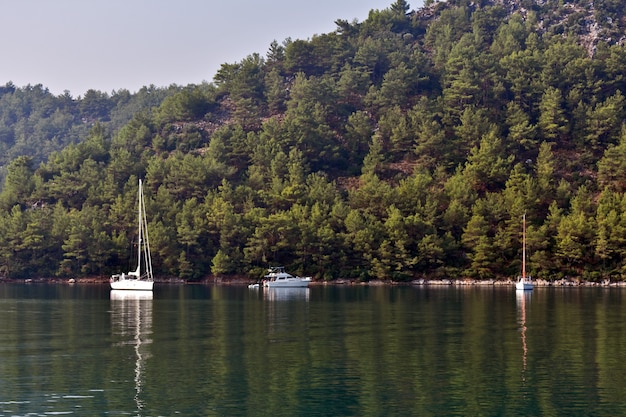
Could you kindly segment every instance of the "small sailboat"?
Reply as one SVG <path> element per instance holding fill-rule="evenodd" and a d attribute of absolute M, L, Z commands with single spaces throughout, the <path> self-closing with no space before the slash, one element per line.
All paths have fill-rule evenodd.
<path fill-rule="evenodd" d="M 152 291 L 154 283 L 148 235 L 142 180 L 140 178 L 138 190 L 138 260 L 136 270 L 131 272 L 112 275 L 110 281 L 111 288 L 114 290 L 131 290 Z"/>
<path fill-rule="evenodd" d="M 523 290 L 521 291 L 529 290 L 533 290 L 534 286 L 531 277 L 526 275 L 526 215 L 524 212 L 523 221 L 523 239 L 522 262 L 522 275 L 518 279 L 516 283 L 516 290 Z"/>

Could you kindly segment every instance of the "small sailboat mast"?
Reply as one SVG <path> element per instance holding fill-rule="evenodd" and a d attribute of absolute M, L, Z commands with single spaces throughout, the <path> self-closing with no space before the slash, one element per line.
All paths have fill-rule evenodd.
<path fill-rule="evenodd" d="M 139 221 L 139 228 L 138 232 L 139 240 L 139 247 L 142 249 L 138 251 L 137 276 L 139 277 L 141 266 L 141 257 L 143 256 L 145 274 L 149 280 L 153 279 L 151 255 L 149 244 L 147 218 L 146 214 L 145 201 L 143 191 L 142 181 L 140 178 L 139 183 L 138 199 L 139 203 L 139 211 L 138 215 Z"/>
<path fill-rule="evenodd" d="M 522 253 L 523 251 L 522 258 L 522 279 L 526 280 L 526 213 L 524 213 L 523 218 L 523 248 Z"/>
<path fill-rule="evenodd" d="M 517 282 L 516 283 L 516 289 L 521 290 L 532 290 L 534 286 L 531 280 L 527 278 L 526 273 L 526 213 L 524 213 L 523 218 L 523 225 L 522 248 L 522 273 Z"/>
<path fill-rule="evenodd" d="M 143 180 L 139 179 L 138 194 L 138 249 L 137 253 L 138 259 L 137 264 L 137 268 L 134 274 L 138 279 L 141 275 L 141 260 L 143 249 L 143 220 L 143 202 L 142 181 Z"/>

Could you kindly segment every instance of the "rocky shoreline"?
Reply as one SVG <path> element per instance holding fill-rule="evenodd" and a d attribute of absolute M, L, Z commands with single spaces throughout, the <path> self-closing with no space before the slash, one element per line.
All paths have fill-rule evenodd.
<path fill-rule="evenodd" d="M 574 279 L 568 280 L 564 279 L 551 281 L 539 279 L 533 281 L 534 287 L 626 287 L 626 282 L 622 281 L 611 281 L 607 280 L 599 282 L 586 281 Z M 417 280 L 410 283 L 412 285 L 443 285 L 466 286 L 515 286 L 515 280 L 447 280 Z"/>
<path fill-rule="evenodd" d="M 515 285 L 515 280 L 484 280 L 462 279 L 439 279 L 435 280 L 421 279 L 404 282 L 374 280 L 365 282 L 345 279 L 339 279 L 330 281 L 311 281 L 310 286 L 340 285 L 359 286 L 431 286 L 435 287 L 450 286 L 464 287 L 483 286 L 506 287 Z M 536 287 L 626 287 L 626 282 L 605 280 L 600 282 L 594 282 L 575 279 L 564 279 L 552 281 L 537 279 L 532 281 Z M 162 284 L 209 285 L 248 285 L 257 281 L 242 277 L 219 278 L 212 277 L 201 281 L 189 282 L 176 278 L 156 279 L 155 283 Z M 64 284 L 106 284 L 110 281 L 108 277 L 90 277 L 86 278 L 69 279 L 51 278 L 21 279 L 0 279 L 0 282 L 17 283 L 41 283 Z"/>

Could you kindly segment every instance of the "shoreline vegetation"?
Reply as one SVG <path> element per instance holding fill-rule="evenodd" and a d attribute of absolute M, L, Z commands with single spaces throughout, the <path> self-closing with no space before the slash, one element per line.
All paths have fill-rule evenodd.
<path fill-rule="evenodd" d="M 19 88 L 10 82 L 0 88 L 0 274 L 12 279 L 106 277 L 133 262 L 138 240 L 134 232 L 138 180 L 144 185 L 154 270 L 166 278 L 179 277 L 186 282 L 228 281 L 259 276 L 269 261 L 339 284 L 372 285 L 507 285 L 519 273 L 523 250 L 531 270 L 548 285 L 582 285 L 578 278 L 600 286 L 603 279 L 626 280 L 626 80 L 624 76 L 626 16 L 615 1 L 549 1 L 428 1 L 424 7 L 412 10 L 406 1 L 399 0 L 386 9 L 372 11 L 363 22 L 336 20 L 336 29 L 307 40 L 274 41 L 265 55 L 253 53 L 238 62 L 224 63 L 210 82 L 111 94 L 90 90 L 83 97 L 55 96 L 41 85 Z M 438 278 L 442 281 L 409 281 L 415 278 Z M 498 281 L 464 281 L 468 277 Z"/>
<path fill-rule="evenodd" d="M 474 287 L 478 286 L 485 287 L 491 286 L 498 287 L 514 286 L 516 281 L 512 279 L 497 280 L 453 279 L 419 279 L 404 282 L 379 280 L 363 281 L 343 279 L 326 281 L 311 281 L 310 286 L 406 286 L 439 287 L 451 286 L 460 287 Z M 210 277 L 203 280 L 195 281 L 186 281 L 178 278 L 160 279 L 155 279 L 155 284 L 202 285 L 246 285 L 259 282 L 257 280 L 241 277 Z M 535 287 L 626 287 L 626 281 L 615 281 L 605 280 L 598 282 L 588 281 L 577 279 L 563 279 L 551 281 L 540 279 L 533 280 Z M 0 279 L 0 283 L 18 283 L 77 284 L 109 284 L 109 277 L 89 277 L 74 279 L 48 278 L 18 279 Z"/>

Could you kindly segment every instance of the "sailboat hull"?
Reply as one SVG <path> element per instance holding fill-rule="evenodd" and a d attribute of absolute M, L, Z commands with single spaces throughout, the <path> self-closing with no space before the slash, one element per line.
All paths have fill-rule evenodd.
<path fill-rule="evenodd" d="M 525 291 L 532 290 L 534 287 L 533 283 L 526 281 L 528 280 L 523 280 L 521 279 L 517 282 L 516 283 L 516 290 L 520 290 Z"/>
<path fill-rule="evenodd" d="M 129 290 L 148 291 L 152 291 L 154 282 L 153 281 L 149 281 L 134 279 L 120 279 L 118 280 L 111 280 L 110 284 L 112 290 Z"/>

